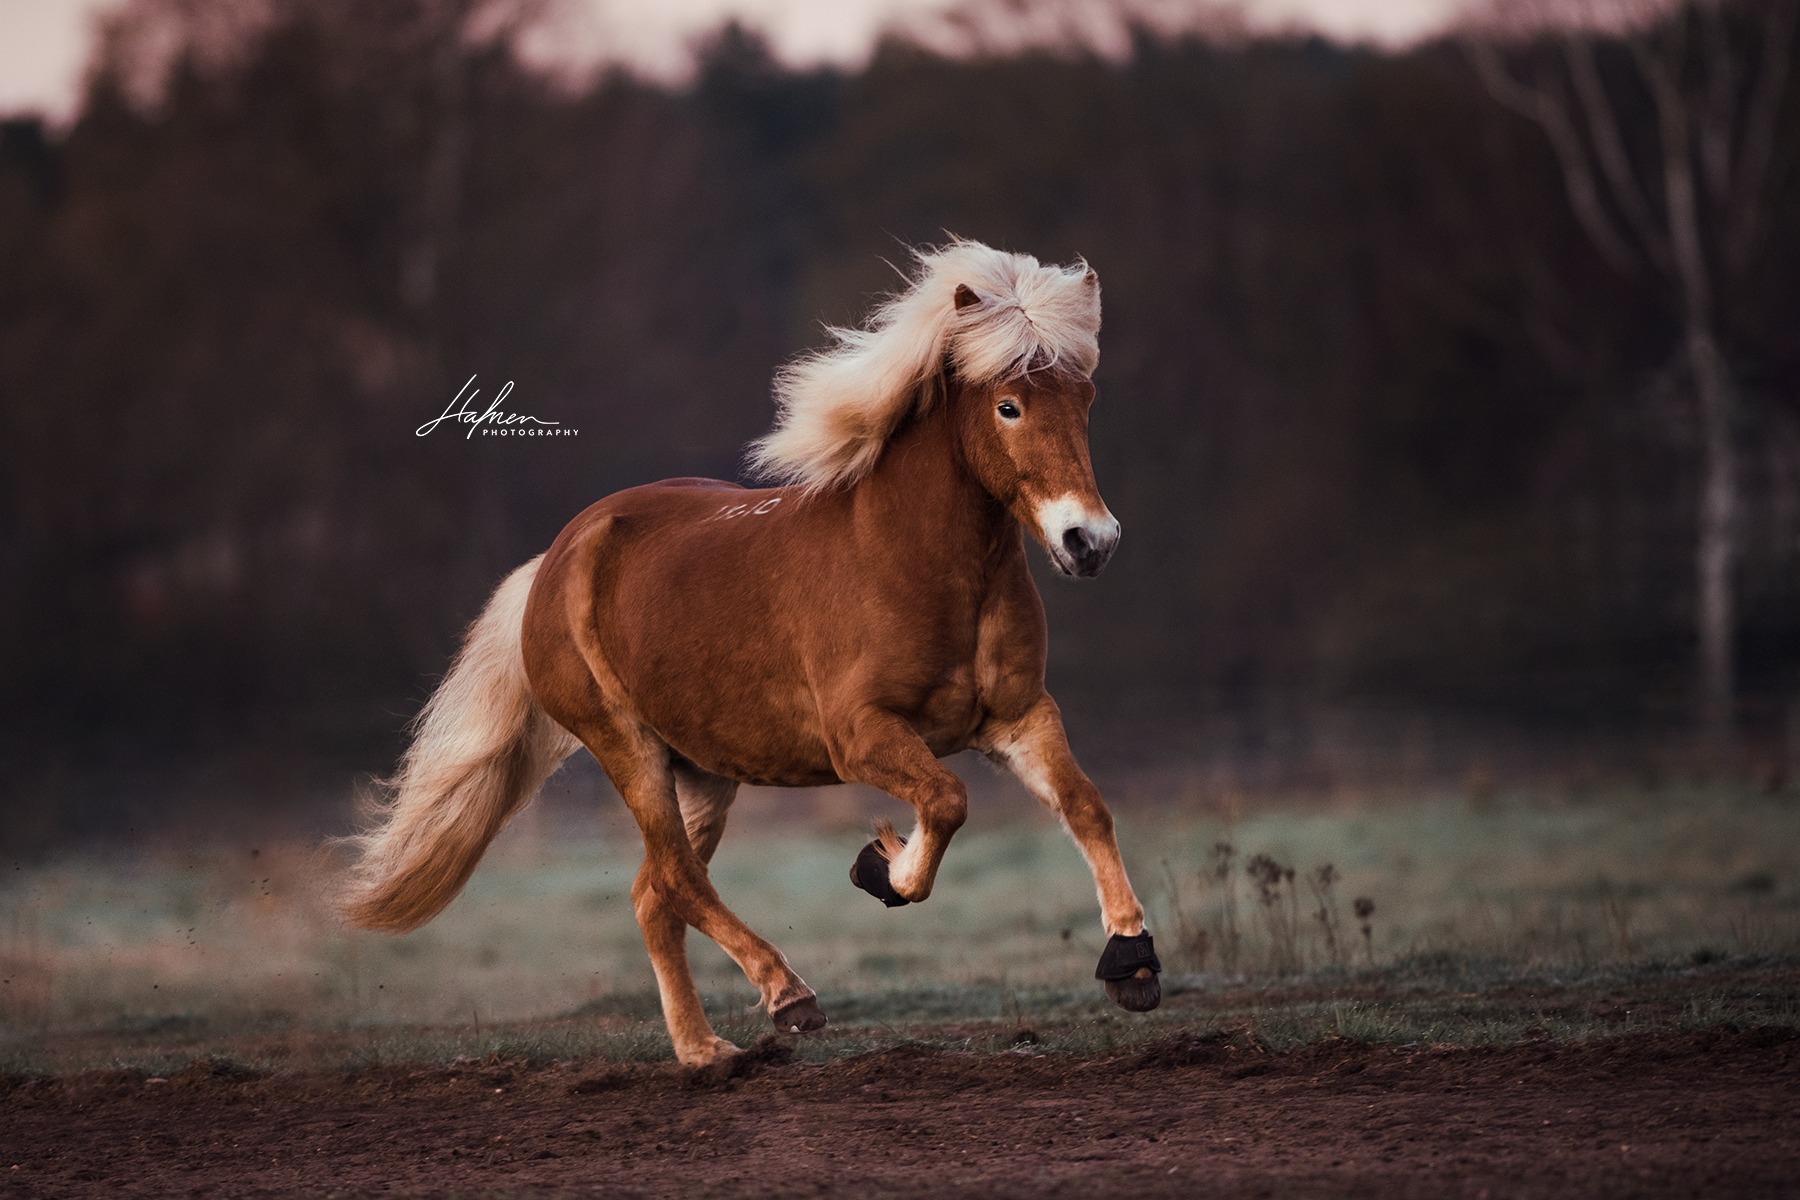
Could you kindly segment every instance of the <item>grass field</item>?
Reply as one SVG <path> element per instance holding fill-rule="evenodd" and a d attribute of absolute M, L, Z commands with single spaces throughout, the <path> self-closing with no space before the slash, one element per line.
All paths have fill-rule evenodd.
<path fill-rule="evenodd" d="M 1051 1049 L 1130 1043 L 1185 1028 L 1236 1029 L 1278 1045 L 1336 1036 L 1376 1041 L 1484 1042 L 1611 1032 L 1633 1021 L 1683 1028 L 1725 1022 L 1800 1024 L 1800 998 L 1786 982 L 1800 965 L 1800 807 L 1791 798 L 1695 789 L 1562 797 L 1552 794 L 1235 802 L 1196 795 L 1121 807 L 1121 840 L 1165 963 L 1166 1006 L 1142 1019 L 1111 1009 L 1090 976 L 1104 940 L 1086 866 L 1059 827 L 1015 792 L 978 778 L 975 820 L 956 838 L 929 902 L 891 912 L 851 887 L 845 875 L 873 812 L 897 813 L 891 801 L 855 792 L 745 794 L 713 871 L 726 902 L 780 946 L 817 991 L 834 1025 L 802 1053 L 822 1057 L 909 1038 L 999 1046 L 1026 1035 Z M 0 901 L 0 1071 L 166 1064 L 222 1051 L 355 1062 L 480 1056 L 661 1058 L 669 1052 L 627 895 L 641 852 L 629 824 L 558 797 L 519 820 L 492 849 L 462 898 L 424 930 L 399 938 L 343 932 L 322 899 L 334 860 L 315 846 L 190 844 L 9 865 Z M 701 987 L 725 1034 L 746 1042 L 768 1028 L 735 966 L 696 934 L 689 946 Z"/>

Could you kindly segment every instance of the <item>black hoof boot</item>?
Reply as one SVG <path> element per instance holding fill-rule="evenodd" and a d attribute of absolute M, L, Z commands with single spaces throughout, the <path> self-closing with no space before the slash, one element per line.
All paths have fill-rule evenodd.
<path fill-rule="evenodd" d="M 1161 992 L 1158 977 L 1161 967 L 1154 950 L 1152 938 L 1147 932 L 1131 937 L 1112 935 L 1096 969 L 1096 978 L 1102 981 L 1109 998 L 1127 1011 L 1144 1012 L 1155 1009 L 1160 1004 Z"/>
<path fill-rule="evenodd" d="M 879 841 L 871 841 L 860 853 L 850 869 L 849 876 L 854 885 L 879 899 L 889 908 L 907 905 L 909 901 L 897 893 L 890 884 L 888 859 L 882 854 Z"/>

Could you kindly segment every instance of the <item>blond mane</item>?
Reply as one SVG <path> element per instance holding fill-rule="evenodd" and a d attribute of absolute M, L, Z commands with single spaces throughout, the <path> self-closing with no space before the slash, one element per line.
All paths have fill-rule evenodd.
<path fill-rule="evenodd" d="M 947 364 L 963 380 L 984 386 L 1050 367 L 1090 376 L 1097 365 L 1100 310 L 1098 279 L 1083 261 L 1068 267 L 1042 265 L 1033 257 L 996 250 L 977 242 L 958 240 L 942 248 L 916 250 L 917 268 L 907 288 L 878 306 L 861 329 L 828 328 L 835 345 L 799 358 L 780 369 L 774 383 L 779 415 L 772 431 L 749 446 L 748 465 L 756 476 L 817 491 L 848 486 L 872 469 L 889 438 L 909 415 L 926 409 L 944 392 L 939 380 Z M 972 290 L 976 302 L 956 307 L 958 286 Z"/>

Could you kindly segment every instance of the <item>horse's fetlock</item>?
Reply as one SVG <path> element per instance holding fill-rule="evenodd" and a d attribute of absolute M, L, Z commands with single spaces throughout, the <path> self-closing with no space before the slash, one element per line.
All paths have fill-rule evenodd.
<path fill-rule="evenodd" d="M 1145 930 L 1144 911 L 1141 906 L 1135 904 L 1115 918 L 1109 918 L 1103 922 L 1103 927 L 1109 935 L 1131 937 L 1143 934 Z"/>
<path fill-rule="evenodd" d="M 933 878 L 921 871 L 914 877 L 902 879 L 895 879 L 893 885 L 896 892 L 909 903 L 919 903 L 929 898 L 934 882 Z"/>
<path fill-rule="evenodd" d="M 726 1063 L 742 1054 L 742 1049 L 731 1042 L 712 1034 L 709 1029 L 705 1036 L 675 1047 L 676 1059 L 684 1066 L 695 1068 L 704 1068 Z"/>

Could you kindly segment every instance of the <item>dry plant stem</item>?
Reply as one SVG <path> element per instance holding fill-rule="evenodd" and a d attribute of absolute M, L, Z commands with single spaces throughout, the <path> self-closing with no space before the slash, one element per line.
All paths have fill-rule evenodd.
<path fill-rule="evenodd" d="M 1313 914 L 1321 929 L 1328 961 L 1334 964 L 1341 963 L 1342 957 L 1337 935 L 1339 920 L 1333 889 L 1337 876 L 1335 866 L 1326 864 L 1307 877 L 1308 886 L 1318 907 Z"/>
<path fill-rule="evenodd" d="M 1285 936 L 1290 970 L 1297 971 L 1302 968 L 1299 933 L 1299 911 L 1298 888 L 1295 881 L 1297 872 L 1291 867 L 1284 869 L 1283 880 L 1287 895 L 1287 908 L 1288 918 Z"/>
<path fill-rule="evenodd" d="M 1236 854 L 1235 846 L 1228 842 L 1219 842 L 1213 847 L 1214 863 L 1213 875 L 1221 888 L 1221 925 L 1220 929 L 1221 967 L 1229 973 L 1236 973 L 1240 964 L 1241 936 L 1238 924 L 1233 867 Z"/>
<path fill-rule="evenodd" d="M 1375 910 L 1375 902 L 1367 897 L 1357 897 L 1353 903 L 1353 911 L 1358 919 L 1365 946 L 1365 952 L 1367 963 L 1370 967 L 1374 966 L 1372 947 L 1372 917 Z"/>

